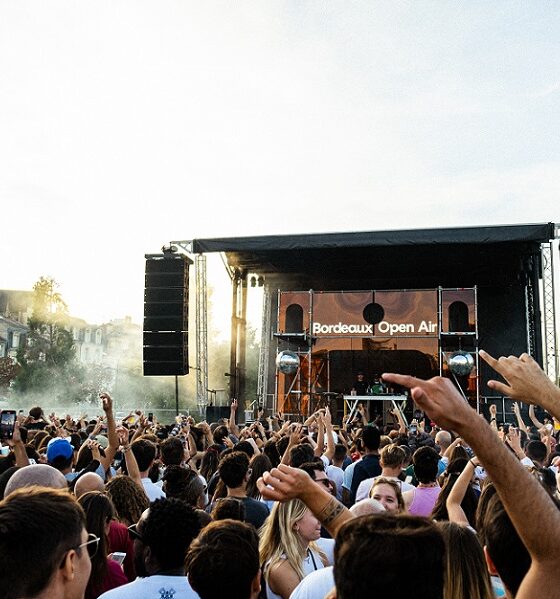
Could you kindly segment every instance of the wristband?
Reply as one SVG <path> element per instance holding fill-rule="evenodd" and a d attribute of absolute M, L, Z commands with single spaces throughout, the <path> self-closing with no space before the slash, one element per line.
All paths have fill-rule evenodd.
<path fill-rule="evenodd" d="M 473 461 L 474 458 L 470 458 L 472 459 L 469 459 L 469 464 L 470 462 L 474 469 L 475 468 L 477 467 L 475 463 Z"/>

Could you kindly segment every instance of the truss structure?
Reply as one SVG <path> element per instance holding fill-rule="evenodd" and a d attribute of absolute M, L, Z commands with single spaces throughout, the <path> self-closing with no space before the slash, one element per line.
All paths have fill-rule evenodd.
<path fill-rule="evenodd" d="M 262 312 L 261 339 L 259 357 L 257 389 L 257 398 L 260 407 L 265 407 L 267 398 L 268 386 L 269 364 L 269 357 L 271 333 L 271 295 L 269 287 L 266 284 L 263 290 Z"/>
<path fill-rule="evenodd" d="M 195 258 L 196 282 L 196 345 L 197 375 L 196 394 L 198 407 L 201 415 L 205 413 L 205 409 L 208 403 L 208 353 L 207 330 L 207 280 L 206 257 L 202 254 L 197 254 Z"/>
<path fill-rule="evenodd" d="M 543 310 L 544 348 L 544 367 L 549 377 L 556 383 L 559 375 L 558 366 L 558 353 L 555 316 L 555 295 L 553 253 L 553 242 L 541 244 L 542 272 Z"/>

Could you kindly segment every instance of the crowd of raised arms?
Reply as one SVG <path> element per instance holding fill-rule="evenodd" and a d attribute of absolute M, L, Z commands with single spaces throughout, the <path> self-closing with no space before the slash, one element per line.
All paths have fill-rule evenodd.
<path fill-rule="evenodd" d="M 560 597 L 560 540 L 558 423 L 560 419 L 560 392 L 529 355 L 496 359 L 481 351 L 481 358 L 500 375 L 488 387 L 514 401 L 517 426 L 498 426 L 494 407 L 486 420 L 472 409 L 449 379 L 437 377 L 426 381 L 399 374 L 383 374 L 385 383 L 409 388 L 416 407 L 426 416 L 409 428 L 400 411 L 393 412 L 394 423 L 384 426 L 375 424 L 362 406 L 356 418 L 334 427 L 329 409 L 320 410 L 301 424 L 260 409 L 256 421 L 244 426 L 237 423 L 237 402 L 233 400 L 229 419 L 210 424 L 179 416 L 173 424 L 160 423 L 137 412 L 116 422 L 110 395 L 100 394 L 103 415 L 94 419 L 48 416 L 38 406 L 19 418 L 0 464 L 0 598 L 90 599 L 293 598 L 490 599 L 501 596 L 528 599 Z M 529 417 L 524 420 L 519 403 L 530 404 Z M 534 405 L 544 409 L 546 417 L 537 418 Z"/>

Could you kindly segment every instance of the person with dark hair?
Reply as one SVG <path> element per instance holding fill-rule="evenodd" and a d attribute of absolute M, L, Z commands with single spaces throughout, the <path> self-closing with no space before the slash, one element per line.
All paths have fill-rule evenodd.
<path fill-rule="evenodd" d="M 292 447 L 291 447 L 289 455 L 289 465 L 295 468 L 299 468 L 300 464 L 307 463 L 313 461 L 315 455 L 313 449 L 309 443 L 301 443 Z"/>
<path fill-rule="evenodd" d="M 93 534 L 88 536 L 84 512 L 75 500 L 67 491 L 33 487 L 16 491 L 0 503 L 0 598 L 5 599 L 35 598 L 62 599 L 82 599 L 87 585 L 91 570 L 90 552 L 94 556 L 99 540 Z"/>
<path fill-rule="evenodd" d="M 533 440 L 528 442 L 525 448 L 525 453 L 527 457 L 532 461 L 535 466 L 542 468 L 545 466 L 546 461 L 548 453 L 546 445 L 541 441 Z"/>
<path fill-rule="evenodd" d="M 154 501 L 144 513 L 137 524 L 128 528 L 134 540 L 135 564 L 139 579 L 103 594 L 101 599 L 138 599 L 146 597 L 182 599 L 193 599 L 198 596 L 192 589 L 185 575 L 184 566 L 185 555 L 193 540 L 200 533 L 200 522 L 195 509 L 179 499 L 167 498 Z"/>
<path fill-rule="evenodd" d="M 445 548 L 444 540 L 436 525 L 423 518 L 406 515 L 377 514 L 372 516 L 364 516 L 347 522 L 340 530 L 336 538 L 334 573 L 337 599 L 352 599 L 371 596 L 402 598 L 415 596 L 424 599 L 441 599 L 443 591 Z M 406 563 L 402 561 L 403 555 L 407 556 Z M 406 574 L 402 575 L 404 566 Z"/>
<path fill-rule="evenodd" d="M 176 436 L 172 436 L 167 438 L 160 446 L 161 460 L 164 466 L 176 465 L 180 466 L 183 464 L 185 456 L 185 449 L 180 438 Z"/>
<path fill-rule="evenodd" d="M 270 471 L 273 467 L 269 458 L 266 454 L 262 453 L 253 456 L 250 461 L 250 468 L 251 472 L 247 484 L 247 495 L 252 498 L 257 500 L 261 499 L 260 493 L 257 487 L 257 481 L 265 471 Z"/>
<path fill-rule="evenodd" d="M 205 495 L 205 486 L 196 471 L 189 468 L 176 465 L 170 465 L 165 470 L 163 476 L 163 490 L 167 497 L 173 497 L 184 500 L 190 505 L 196 508 L 202 509 L 206 506 Z"/>
<path fill-rule="evenodd" d="M 260 572 L 258 538 L 254 528 L 246 524 L 232 520 L 224 520 L 209 524 L 193 542 L 186 556 L 185 565 L 189 581 L 192 587 L 198 594 L 201 599 L 215 599 L 220 596 L 229 599 L 258 599 L 260 588 Z"/>
<path fill-rule="evenodd" d="M 29 410 L 29 414 L 24 423 L 25 427 L 29 430 L 41 430 L 45 429 L 49 425 L 45 418 L 44 413 L 42 408 L 38 406 L 34 406 Z"/>
<path fill-rule="evenodd" d="M 245 508 L 243 503 L 239 499 L 232 497 L 226 497 L 218 500 L 215 503 L 211 513 L 211 518 L 215 521 L 227 519 L 236 520 L 242 522 L 245 520 Z"/>
<path fill-rule="evenodd" d="M 99 538 L 97 553 L 91 558 L 92 566 L 91 574 L 86 588 L 85 599 L 96 599 L 103 593 L 119 586 L 126 584 L 128 580 L 119 564 L 108 558 L 109 550 L 108 538 L 110 527 L 114 514 L 114 509 L 110 499 L 105 495 L 97 491 L 93 491 L 83 494 L 78 501 L 86 515 L 86 526 L 88 533 L 92 533 Z"/>
<path fill-rule="evenodd" d="M 356 494 L 361 482 L 367 479 L 372 478 L 381 474 L 381 469 L 379 455 L 379 449 L 381 438 L 381 434 L 378 428 L 371 425 L 369 425 L 363 428 L 362 439 L 365 449 L 365 453 L 360 462 L 357 463 L 354 469 L 351 485 L 350 500 L 353 504 L 356 499 Z"/>
<path fill-rule="evenodd" d="M 252 524 L 256 529 L 260 528 L 268 516 L 270 511 L 266 504 L 251 498 L 247 496 L 247 483 L 251 474 L 249 467 L 249 458 L 245 453 L 234 451 L 222 459 L 219 465 L 219 475 L 227 489 L 227 496 L 237 498 L 244 504 L 246 516 L 244 521 Z"/>
<path fill-rule="evenodd" d="M 474 472 L 472 466 L 469 466 L 469 461 L 459 458 L 450 462 L 444 475 L 444 482 L 430 516 L 433 520 L 440 521 L 454 520 L 453 515 L 448 513 L 448 500 L 454 488 L 459 481 L 461 473 L 467 467 L 468 471 L 464 476 L 470 475 L 471 479 Z M 463 489 L 461 488 L 462 497 L 459 506 L 463 515 L 465 520 L 460 522 L 462 524 L 467 524 L 474 528 L 475 524 L 475 517 L 478 501 L 478 497 L 470 483 Z"/>
<path fill-rule="evenodd" d="M 531 558 L 525 546 L 516 531 L 499 497 L 496 493 L 489 501 L 487 508 L 481 523 L 481 535 L 484 540 L 484 550 L 489 572 L 493 576 L 499 576 L 509 594 L 514 598 L 531 565 Z"/>
<path fill-rule="evenodd" d="M 405 505 L 409 513 L 413 515 L 422 516 L 426 517 L 430 515 L 435 505 L 441 490 L 437 482 L 439 456 L 433 448 L 424 446 L 416 450 L 413 455 L 413 463 L 415 476 L 418 481 L 418 485 L 415 489 L 407 491 L 403 494 Z"/>
<path fill-rule="evenodd" d="M 165 494 L 160 487 L 153 482 L 149 477 L 150 471 L 154 463 L 156 457 L 157 449 L 156 445 L 152 441 L 145 439 L 138 439 L 129 446 L 137 461 L 144 490 L 151 503 L 160 498 L 165 498 Z"/>

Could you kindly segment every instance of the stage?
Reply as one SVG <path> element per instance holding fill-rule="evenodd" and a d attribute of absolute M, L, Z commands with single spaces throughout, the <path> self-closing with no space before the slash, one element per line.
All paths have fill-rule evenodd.
<path fill-rule="evenodd" d="M 468 375 L 454 380 L 472 406 L 484 412 L 489 401 L 503 405 L 507 418 L 508 405 L 485 385 L 491 374 L 487 365 L 478 361 L 477 349 L 482 348 L 494 355 L 516 355 L 528 351 L 554 378 L 558 375 L 552 258 L 556 228 L 553 223 L 520 225 L 208 239 L 172 242 L 194 257 L 197 270 L 197 363 L 200 367 L 199 405 L 208 402 L 203 380 L 208 358 L 204 334 L 205 287 L 204 256 L 212 252 L 221 252 L 232 281 L 232 326 L 229 394 L 246 406 L 259 404 L 271 411 L 282 409 L 306 416 L 325 393 L 336 394 L 343 406 L 357 372 L 363 369 L 371 379 L 390 369 L 425 377 L 440 374 L 451 377 L 446 360 L 457 351 L 470 354 L 476 364 Z M 246 352 L 245 344 L 247 295 L 255 287 L 262 295 L 262 333 L 256 398 L 247 396 L 245 384 Z M 294 373 L 282 373 L 276 368 L 275 359 L 281 351 L 291 351 L 298 356 L 298 367 Z"/>

